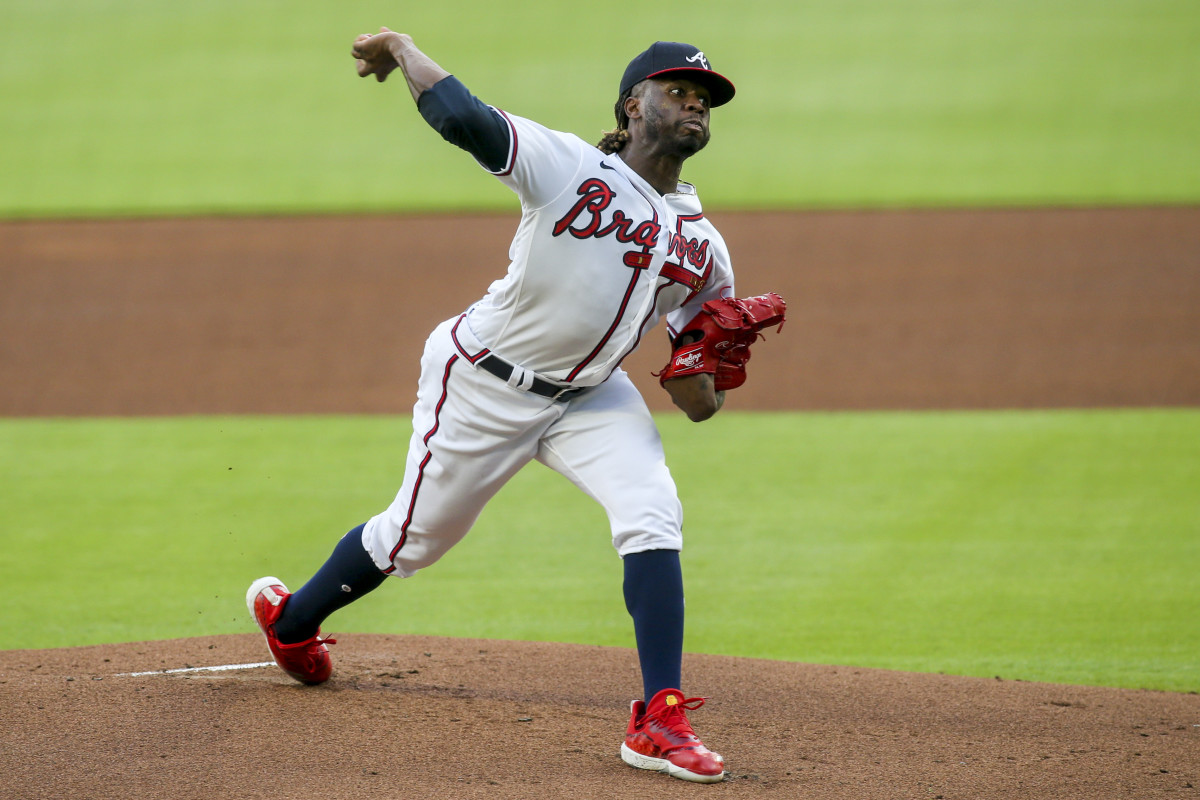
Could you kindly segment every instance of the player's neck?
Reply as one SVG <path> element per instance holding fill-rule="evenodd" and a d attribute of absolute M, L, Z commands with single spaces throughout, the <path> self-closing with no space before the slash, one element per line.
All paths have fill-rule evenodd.
<path fill-rule="evenodd" d="M 620 151 L 619 156 L 622 161 L 654 188 L 661 196 L 677 191 L 683 163 L 686 157 L 670 156 L 642 151 L 628 146 Z"/>

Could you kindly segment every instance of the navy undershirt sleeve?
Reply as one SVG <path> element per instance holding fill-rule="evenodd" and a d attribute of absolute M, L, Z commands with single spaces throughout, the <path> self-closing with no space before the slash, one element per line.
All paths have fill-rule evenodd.
<path fill-rule="evenodd" d="M 417 102 L 418 110 L 429 125 L 439 132 L 445 140 L 469 152 L 485 167 L 494 173 L 503 169 L 507 161 L 511 142 L 511 129 L 501 115 L 478 99 L 455 76 L 448 76 L 421 94 Z"/>

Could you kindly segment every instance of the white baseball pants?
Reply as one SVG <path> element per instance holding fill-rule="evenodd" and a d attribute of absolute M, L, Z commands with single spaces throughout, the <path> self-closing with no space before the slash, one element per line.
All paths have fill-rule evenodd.
<path fill-rule="evenodd" d="M 666 463 L 659 433 L 641 395 L 623 370 L 617 370 L 606 382 L 564 403 L 513 388 L 497 377 L 474 366 L 461 348 L 466 325 L 461 325 L 458 345 L 451 336 L 457 317 L 438 326 L 426 342 L 403 483 L 389 509 L 367 521 L 362 540 L 378 568 L 404 578 L 435 562 L 466 535 L 485 505 L 506 482 L 534 458 L 568 478 L 604 508 L 610 522 L 613 545 L 620 556 L 652 549 L 682 549 L 682 507 Z"/>

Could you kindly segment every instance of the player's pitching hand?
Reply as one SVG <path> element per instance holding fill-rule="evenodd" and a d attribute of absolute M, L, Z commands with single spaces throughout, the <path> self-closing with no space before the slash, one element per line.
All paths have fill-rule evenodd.
<path fill-rule="evenodd" d="M 402 43 L 402 35 L 383 27 L 378 34 L 360 34 L 355 40 L 351 55 L 356 59 L 357 74 L 362 78 L 373 74 L 379 82 L 385 81 L 389 74 L 400 65 L 394 48 Z"/>

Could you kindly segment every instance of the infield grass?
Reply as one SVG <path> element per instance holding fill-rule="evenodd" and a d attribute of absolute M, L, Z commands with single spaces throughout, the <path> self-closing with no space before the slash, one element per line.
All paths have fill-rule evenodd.
<path fill-rule="evenodd" d="M 617 82 L 626 62 L 656 38 L 695 42 L 740 89 L 734 103 L 715 112 L 713 144 L 685 170 L 711 208 L 1194 203 L 1200 201 L 1200 95 L 1200 8 L 1194 0 L 803 0 L 695 1 L 682 14 L 675 4 L 638 5 L 635 18 L 606 6 L 571 8 L 546 0 L 499 5 L 481 0 L 403 7 L 379 0 L 342 4 L 307 0 L 178 4 L 149 1 L 0 0 L 0 217 L 76 215 L 371 211 L 516 208 L 513 196 L 421 121 L 400 79 L 382 86 L 355 77 L 349 51 L 353 36 L 386 25 L 412 33 L 418 44 L 487 102 L 594 141 L 610 126 Z"/>
<path fill-rule="evenodd" d="M 687 651 L 1016 679 L 1186 691 L 1200 690 L 1200 411 L 1190 410 L 919 413 L 723 413 L 698 430 L 677 414 L 658 418 L 686 508 Z M 388 504 L 399 484 L 409 421 L 391 417 L 199 417 L 163 419 L 0 420 L 3 537 L 0 576 L 8 600 L 0 608 L 7 648 L 38 648 L 251 632 L 242 596 L 251 579 L 271 573 L 297 587 L 321 564 L 341 534 Z M 621 600 L 621 564 L 609 546 L 605 515 L 564 479 L 534 464 L 502 491 L 464 542 L 436 566 L 407 581 L 396 579 L 331 619 L 326 630 L 557 641 L 632 646 L 631 628 Z"/>

